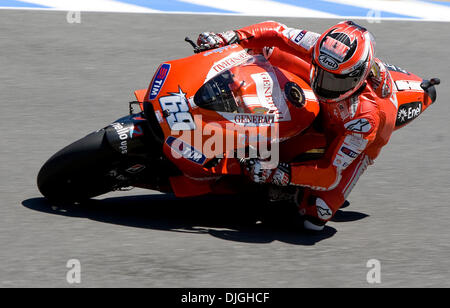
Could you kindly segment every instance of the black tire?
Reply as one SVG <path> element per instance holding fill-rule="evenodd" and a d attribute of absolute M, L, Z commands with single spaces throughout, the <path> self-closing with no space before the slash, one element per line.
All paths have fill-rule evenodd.
<path fill-rule="evenodd" d="M 120 160 L 120 155 L 111 148 L 106 139 L 105 129 L 90 134 L 64 148 L 51 157 L 43 166 L 38 174 L 37 181 L 38 187 L 41 193 L 48 199 L 54 201 L 70 202 L 70 203 L 82 201 L 86 199 L 106 193 L 112 190 L 114 186 L 114 178 L 107 175 L 112 166 Z"/>

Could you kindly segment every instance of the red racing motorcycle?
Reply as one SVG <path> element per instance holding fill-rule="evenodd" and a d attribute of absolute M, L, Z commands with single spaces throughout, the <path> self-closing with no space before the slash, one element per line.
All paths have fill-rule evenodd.
<path fill-rule="evenodd" d="M 186 58 L 165 62 L 159 66 L 148 88 L 135 91 L 136 101 L 130 103 L 130 114 L 97 131 L 92 133 L 69 145 L 52 156 L 41 168 L 37 180 L 39 190 L 47 199 L 65 202 L 78 202 L 112 191 L 133 187 L 145 188 L 173 194 L 178 197 L 189 197 L 210 194 L 235 194 L 252 191 L 256 184 L 249 180 L 240 161 L 249 157 L 268 157 L 283 161 L 304 161 L 321 158 L 326 146 L 325 138 L 315 127 L 315 120 L 319 112 L 319 104 L 308 82 L 284 69 L 274 66 L 260 54 L 252 54 L 237 44 L 211 50 L 202 51 L 191 41 L 197 53 Z M 394 65 L 385 64 L 391 73 L 398 110 L 396 128 L 401 128 L 417 117 L 437 99 L 434 85 L 439 84 L 439 79 L 425 80 Z M 293 156 L 289 143 L 296 138 L 302 138 L 300 144 Z"/>

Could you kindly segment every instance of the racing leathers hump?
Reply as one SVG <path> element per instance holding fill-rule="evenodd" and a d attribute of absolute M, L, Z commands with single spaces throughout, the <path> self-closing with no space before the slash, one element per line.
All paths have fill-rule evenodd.
<path fill-rule="evenodd" d="M 290 28 L 280 23 L 272 21 L 268 21 L 243 28 L 234 32 L 238 34 L 240 43 L 244 48 L 258 49 L 273 46 L 298 57 L 309 63 L 311 62 L 313 48 L 317 40 L 321 36 L 317 33 L 298 29 Z"/>

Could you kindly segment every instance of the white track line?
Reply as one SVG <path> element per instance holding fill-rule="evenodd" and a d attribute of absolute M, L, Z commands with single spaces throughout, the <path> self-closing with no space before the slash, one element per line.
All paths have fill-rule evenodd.
<path fill-rule="evenodd" d="M 301 3 L 297 6 L 285 4 L 269 0 L 177 0 L 183 2 L 206 6 L 226 10 L 235 11 L 238 13 L 221 13 L 217 12 L 205 13 L 178 11 L 180 12 L 168 12 L 156 10 L 112 0 L 28 0 L 20 2 L 39 4 L 50 8 L 3 7 L 1 9 L 48 10 L 73 11 L 110 12 L 137 13 L 191 14 L 208 15 L 229 15 L 279 17 L 322 18 L 350 19 L 365 20 L 377 22 L 381 20 L 437 21 L 442 22 L 450 22 L 450 7 L 416 0 L 361 0 L 357 1 L 353 0 L 324 0 L 333 3 L 340 3 L 365 8 L 376 11 L 377 10 L 410 16 L 420 18 L 417 20 L 406 18 L 385 18 L 353 16 L 339 16 L 315 10 L 300 7 Z"/>
<path fill-rule="evenodd" d="M 421 1 L 407 0 L 400 1 L 372 0 L 357 1 L 351 0 L 324 0 L 329 2 L 346 4 L 376 10 L 384 11 L 392 13 L 400 14 L 436 21 L 450 21 L 450 7 Z"/>
<path fill-rule="evenodd" d="M 207 6 L 219 9 L 239 12 L 241 14 L 249 16 L 273 16 L 275 15 L 281 17 L 306 17 L 329 18 L 334 18 L 339 16 L 328 13 L 317 10 L 313 10 L 301 7 L 301 3 L 299 6 L 290 5 L 278 2 L 267 0 L 221 0 L 217 1 L 205 0 L 181 0 L 179 1 L 205 6 Z"/>
<path fill-rule="evenodd" d="M 110 0 L 57 0 L 59 1 L 51 0 L 27 0 L 26 2 L 50 7 L 57 10 L 78 11 L 92 11 L 115 12 L 139 12 L 150 13 L 161 12 L 140 6 L 132 5 L 118 1 Z"/>

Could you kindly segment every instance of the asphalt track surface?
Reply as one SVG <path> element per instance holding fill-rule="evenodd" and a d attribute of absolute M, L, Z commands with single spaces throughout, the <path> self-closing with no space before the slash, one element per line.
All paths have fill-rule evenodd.
<path fill-rule="evenodd" d="M 50 207 L 37 190 L 36 175 L 43 162 L 60 148 L 126 114 L 128 101 L 133 100 L 133 91 L 147 86 L 158 64 L 166 60 L 191 55 L 191 47 L 182 40 L 187 35 L 193 37 L 205 30 L 219 31 L 249 25 L 269 18 L 218 16 L 82 13 L 80 24 L 67 24 L 65 12 L 2 10 L 0 14 L 0 143 L 0 287 L 66 287 L 67 260 L 78 259 L 81 263 L 81 287 L 374 287 L 366 282 L 367 260 L 376 258 L 381 264 L 381 287 L 450 286 L 450 220 L 449 101 L 450 64 L 448 57 L 450 24 L 396 21 L 366 24 L 376 36 L 378 57 L 425 77 L 441 77 L 438 102 L 412 123 L 395 134 L 374 165 L 368 169 L 350 196 L 351 206 L 340 212 L 321 235 L 309 235 L 284 224 L 255 224 L 250 201 L 227 202 L 219 200 L 186 201 L 144 190 L 103 195 L 91 203 L 67 210 Z M 278 18 L 284 23 L 321 32 L 334 21 L 330 20 Z"/>

